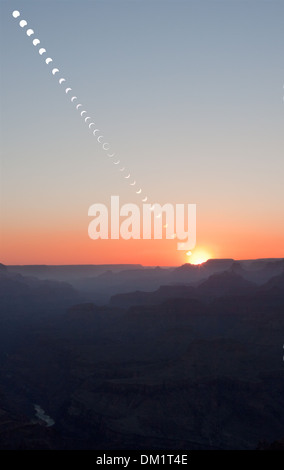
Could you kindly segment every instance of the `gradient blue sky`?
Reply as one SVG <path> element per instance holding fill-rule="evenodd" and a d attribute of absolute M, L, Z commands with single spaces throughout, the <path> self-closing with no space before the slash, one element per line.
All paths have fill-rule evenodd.
<path fill-rule="evenodd" d="M 4 228 L 1 256 L 5 262 L 28 262 L 28 256 L 32 260 L 48 262 L 50 258 L 44 256 L 44 246 L 21 245 L 20 240 L 31 232 L 38 233 L 38 240 L 48 233 L 51 247 L 56 244 L 56 253 L 60 253 L 60 247 L 52 236 L 57 231 L 71 234 L 74 230 L 86 238 L 89 219 L 87 215 L 88 207 L 95 202 L 108 203 L 112 194 L 120 195 L 122 202 L 140 202 L 138 198 L 87 130 L 86 126 L 55 77 L 31 42 L 34 37 L 38 37 L 57 67 L 104 135 L 152 202 L 197 203 L 198 244 L 209 247 L 213 256 L 230 256 L 228 240 L 232 240 L 231 257 L 255 257 L 255 246 L 263 247 L 263 256 L 283 256 L 284 222 L 283 212 L 284 90 L 284 1 L 201 1 L 157 0 L 51 1 L 1 1 L 1 102 L 1 216 Z M 17 8 L 36 35 L 28 38 L 11 14 Z M 11 245 L 6 242 L 12 236 L 19 241 Z M 95 263 L 96 257 L 93 252 L 89 260 Z M 33 249 L 38 251 L 36 257 L 32 256 Z M 86 252 L 81 260 L 87 262 Z"/>

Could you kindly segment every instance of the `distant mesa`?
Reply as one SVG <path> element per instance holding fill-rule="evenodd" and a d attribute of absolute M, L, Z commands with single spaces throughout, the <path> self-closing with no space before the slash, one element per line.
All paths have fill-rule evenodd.
<path fill-rule="evenodd" d="M 0 263 L 0 272 L 7 272 L 7 268 L 4 264 Z"/>
<path fill-rule="evenodd" d="M 225 272 L 217 273 L 212 275 L 199 286 L 198 290 L 205 294 L 212 294 L 213 296 L 224 295 L 234 295 L 245 294 L 251 292 L 253 292 L 256 287 L 254 283 L 244 279 L 244 278 L 232 271 L 223 271 Z"/>
<path fill-rule="evenodd" d="M 281 274 L 273 277 L 265 283 L 262 287 L 262 291 L 274 291 L 284 292 L 284 272 Z"/>
<path fill-rule="evenodd" d="M 194 265 L 190 263 L 186 263 L 180 266 L 175 269 L 175 272 L 181 272 L 194 271 L 198 269 L 199 265 Z"/>
<path fill-rule="evenodd" d="M 208 268 L 214 270 L 225 270 L 231 268 L 234 262 L 234 259 L 209 259 L 203 263 L 196 265 L 197 264 L 186 263 L 176 269 L 175 271 L 178 272 L 195 271 L 199 269 Z"/>
<path fill-rule="evenodd" d="M 226 259 L 227 258 L 222 259 L 221 257 L 221 259 L 215 258 L 217 259 L 212 258 L 210 259 L 201 264 L 208 266 L 206 267 L 218 267 L 220 266 L 228 268 L 231 264 L 235 262 L 235 260 L 230 258 Z"/>

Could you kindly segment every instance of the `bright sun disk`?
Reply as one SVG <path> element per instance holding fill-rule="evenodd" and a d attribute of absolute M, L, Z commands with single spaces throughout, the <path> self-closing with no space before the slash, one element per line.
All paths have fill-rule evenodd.
<path fill-rule="evenodd" d="M 197 265 L 201 264 L 207 261 L 211 257 L 209 253 L 206 251 L 202 249 L 197 249 L 192 252 L 190 251 L 185 254 L 190 258 L 189 260 L 190 264 Z"/>

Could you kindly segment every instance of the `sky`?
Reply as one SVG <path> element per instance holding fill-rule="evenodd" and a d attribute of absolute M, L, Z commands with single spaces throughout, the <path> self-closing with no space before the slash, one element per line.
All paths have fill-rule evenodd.
<path fill-rule="evenodd" d="M 178 265 L 205 257 L 242 259 L 284 257 L 284 161 L 284 1 L 241 0 L 146 0 L 0 1 L 0 48 L 1 226 L 0 261 L 5 264 L 79 264 L 140 263 L 144 265 Z M 152 203 L 197 204 L 197 242 L 191 256 L 177 249 L 177 240 L 92 240 L 88 235 L 89 207 L 98 202 L 109 207 L 111 195 L 119 195 L 121 204 L 132 203 L 142 208 L 142 196 Z M 104 151 L 79 113 L 83 108 L 95 123 L 110 146 L 110 152 Z M 106 155 L 114 152 L 121 163 L 117 165 Z M 34 36 L 26 36 L 27 28 L 34 29 Z M 22 29 L 19 25 L 22 18 L 29 24 Z M 39 38 L 41 45 L 33 46 L 33 38 Z M 22 15 L 16 19 L 12 15 L 18 9 Z M 47 57 L 54 59 L 51 64 L 44 63 Z M 59 85 L 59 77 L 64 77 L 67 81 Z M 54 76 L 51 72 L 55 66 L 59 71 Z M 40 46 L 47 50 L 41 57 Z M 132 176 L 125 180 L 126 171 Z M 77 103 L 84 105 L 76 111 Z M 135 188 L 129 185 L 135 179 Z"/>

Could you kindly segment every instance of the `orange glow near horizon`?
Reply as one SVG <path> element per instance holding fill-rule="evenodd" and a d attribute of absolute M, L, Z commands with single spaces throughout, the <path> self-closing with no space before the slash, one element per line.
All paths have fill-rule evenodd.
<path fill-rule="evenodd" d="M 184 251 L 177 250 L 177 240 L 91 240 L 88 236 L 87 230 L 58 227 L 24 227 L 19 230 L 1 227 L 0 262 L 7 265 L 47 264 L 51 265 L 98 264 L 140 264 L 146 266 L 179 266 L 186 263 L 199 264 L 210 258 L 232 258 L 236 260 L 264 258 L 284 258 L 283 236 L 281 230 L 276 233 L 269 233 L 270 226 L 265 227 L 262 232 L 239 227 L 234 232 L 232 228 L 223 225 L 207 226 L 200 224 L 197 239 L 197 245 L 190 256 Z"/>

